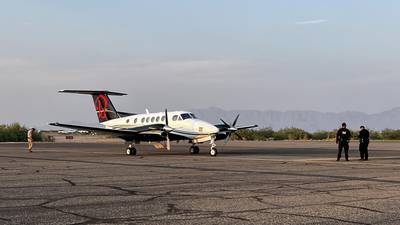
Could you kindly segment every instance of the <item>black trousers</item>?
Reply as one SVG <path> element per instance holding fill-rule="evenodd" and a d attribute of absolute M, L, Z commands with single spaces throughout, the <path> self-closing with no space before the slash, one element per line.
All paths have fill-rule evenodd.
<path fill-rule="evenodd" d="M 368 143 L 360 143 L 359 148 L 360 154 L 360 158 L 363 159 L 368 160 Z"/>
<path fill-rule="evenodd" d="M 347 161 L 349 158 L 348 151 L 349 153 L 349 143 L 347 142 L 340 142 L 338 146 L 338 152 L 337 159 L 340 160 L 342 153 L 342 152 L 344 148 L 345 158 Z"/>

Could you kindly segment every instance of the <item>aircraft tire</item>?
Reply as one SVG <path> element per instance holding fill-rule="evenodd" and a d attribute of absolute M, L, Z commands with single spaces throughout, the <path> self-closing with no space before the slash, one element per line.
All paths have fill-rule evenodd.
<path fill-rule="evenodd" d="M 201 149 L 197 146 L 194 146 L 194 154 L 199 154 L 200 150 Z"/>
<path fill-rule="evenodd" d="M 211 148 L 210 152 L 210 156 L 214 157 L 217 156 L 218 152 L 216 148 Z"/>
<path fill-rule="evenodd" d="M 195 146 L 190 146 L 189 150 L 190 154 L 196 154 L 195 151 Z"/>
<path fill-rule="evenodd" d="M 129 155 L 136 155 L 136 148 L 127 148 L 126 150 L 126 154 Z"/>

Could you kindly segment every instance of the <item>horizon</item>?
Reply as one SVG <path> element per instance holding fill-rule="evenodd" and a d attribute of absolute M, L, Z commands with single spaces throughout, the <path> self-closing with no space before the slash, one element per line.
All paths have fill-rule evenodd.
<path fill-rule="evenodd" d="M 394 111 L 400 111 L 400 107 L 397 107 L 390 109 L 375 113 L 368 113 L 357 111 L 328 112 L 309 110 L 289 110 L 285 111 L 275 110 L 253 110 L 249 109 L 239 110 L 230 110 L 212 106 L 211 107 L 192 109 L 183 109 L 183 111 L 194 112 L 195 114 L 200 112 L 202 116 L 199 118 L 214 123 L 219 123 L 220 118 L 231 119 L 238 114 L 242 115 L 248 113 L 265 113 L 264 115 L 271 112 L 283 114 L 292 113 L 306 113 L 329 114 L 335 116 L 339 116 L 345 114 L 362 114 L 365 116 L 375 116 Z M 347 118 L 337 120 L 337 127 L 333 126 L 326 126 L 326 128 L 314 129 L 307 129 L 306 127 L 289 125 L 277 127 L 274 128 L 272 125 L 261 125 L 256 129 L 273 128 L 273 130 L 277 130 L 287 128 L 299 128 L 308 132 L 327 131 L 340 128 L 342 122 L 346 122 L 350 125 L 349 129 L 357 130 L 360 125 L 364 125 L 374 131 L 381 131 L 385 129 L 400 129 L 400 123 L 398 128 L 392 126 L 377 128 L 369 126 L 368 122 L 355 124 L 354 120 L 359 121 L 359 118 Z M 96 116 L 96 112 L 92 110 L 91 119 L 83 121 L 78 118 L 74 119 L 54 121 L 48 121 L 51 122 L 61 122 L 66 123 L 87 125 L 88 126 L 101 127 Z M 35 127 L 42 130 L 71 130 L 64 128 L 58 128 L 50 126 L 46 123 L 39 124 L 25 124 L 18 121 L 12 121 L 3 125 L 10 125 L 16 123 L 26 127 Z M 142 114 L 146 114 L 146 112 L 131 112 L 129 113 Z M 182 111 L 182 110 L 169 109 L 169 112 Z M 151 113 L 165 112 L 162 110 L 160 111 L 148 111 Z M 214 112 L 205 114 L 203 113 L 210 111 L 210 110 Z M 298 124 L 300 121 L 293 121 Z M 239 124 L 244 121 L 239 120 Z"/>

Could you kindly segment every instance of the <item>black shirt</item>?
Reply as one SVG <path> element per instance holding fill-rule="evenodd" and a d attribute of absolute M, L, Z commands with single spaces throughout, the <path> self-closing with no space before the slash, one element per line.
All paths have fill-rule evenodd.
<path fill-rule="evenodd" d="M 336 142 L 339 143 L 339 142 L 341 143 L 345 143 L 349 142 L 351 138 L 351 134 L 350 130 L 349 130 L 346 128 L 342 128 L 338 130 L 336 137 Z"/>
<path fill-rule="evenodd" d="M 360 143 L 364 143 L 368 144 L 369 142 L 369 137 L 370 135 L 368 130 L 364 129 L 362 129 L 361 131 L 360 129 L 359 136 Z"/>

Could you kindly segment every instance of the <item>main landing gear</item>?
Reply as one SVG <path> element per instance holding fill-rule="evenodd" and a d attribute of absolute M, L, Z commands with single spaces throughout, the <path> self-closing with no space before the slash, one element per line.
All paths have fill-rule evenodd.
<path fill-rule="evenodd" d="M 194 145 L 192 145 L 189 149 L 190 154 L 199 154 L 200 150 L 200 148 L 198 146 Z M 215 144 L 213 145 L 212 146 L 209 153 L 211 157 L 212 156 L 217 156 L 218 152 Z"/>
<path fill-rule="evenodd" d="M 126 154 L 129 155 L 136 155 L 137 151 L 133 144 L 129 144 L 126 150 Z"/>
<path fill-rule="evenodd" d="M 199 154 L 200 148 L 198 146 L 194 145 L 192 145 L 189 149 L 190 154 Z"/>

